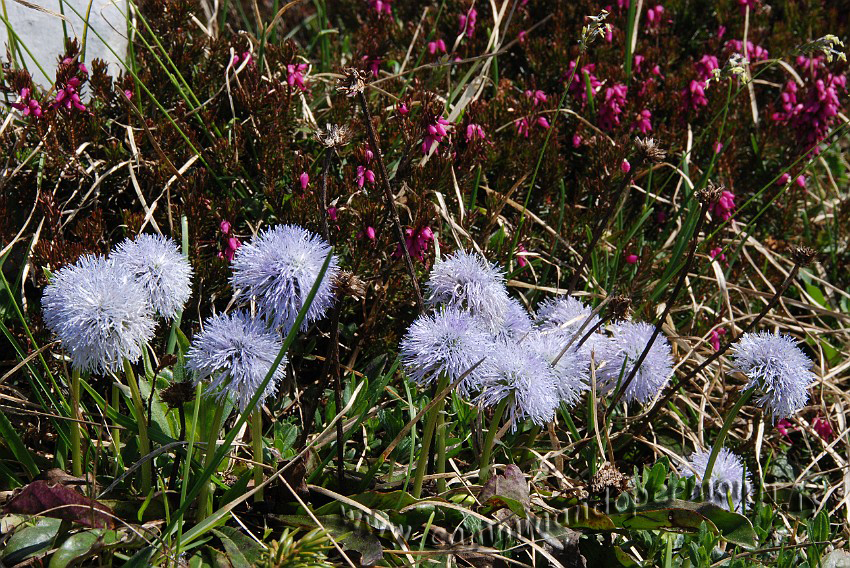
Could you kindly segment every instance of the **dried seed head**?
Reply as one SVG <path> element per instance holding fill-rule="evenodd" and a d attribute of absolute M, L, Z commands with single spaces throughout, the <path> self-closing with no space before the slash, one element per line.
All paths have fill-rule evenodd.
<path fill-rule="evenodd" d="M 338 149 L 345 146 L 351 140 L 351 130 L 345 125 L 338 125 L 326 124 L 325 128 L 317 130 L 314 135 L 316 140 L 326 147 L 333 149 Z"/>
<path fill-rule="evenodd" d="M 817 251 L 811 247 L 803 246 L 794 246 L 791 250 L 791 255 L 796 265 L 807 266 L 814 260 L 817 255 Z"/>
<path fill-rule="evenodd" d="M 613 321 L 614 320 L 623 320 L 627 318 L 629 314 L 631 303 L 631 299 L 622 295 L 614 296 L 609 303 L 609 310 Z"/>
<path fill-rule="evenodd" d="M 723 185 L 717 185 L 710 181 L 709 181 L 705 187 L 698 190 L 696 194 L 697 199 L 704 205 L 712 205 L 718 202 L 722 195 L 725 188 Z"/>
<path fill-rule="evenodd" d="M 609 13 L 605 10 L 601 10 L 597 16 L 587 16 L 590 21 L 587 25 L 583 27 L 581 38 L 579 42 L 581 52 L 586 52 L 589 46 L 597 39 L 606 35 L 611 25 L 604 22 Z"/>
<path fill-rule="evenodd" d="M 195 392 L 195 385 L 190 381 L 176 381 L 172 383 L 160 393 L 160 398 L 170 409 L 179 408 L 185 404 L 194 400 Z"/>
<path fill-rule="evenodd" d="M 831 34 L 828 34 L 818 39 L 807 43 L 798 48 L 799 52 L 806 54 L 810 54 L 820 50 L 825 56 L 828 63 L 831 63 L 835 57 L 840 61 L 847 62 L 846 54 L 835 47 L 845 47 L 844 43 L 836 36 Z"/>
<path fill-rule="evenodd" d="M 344 77 L 338 81 L 337 90 L 343 93 L 348 97 L 352 97 L 360 93 L 362 93 L 365 87 L 365 81 L 368 76 L 366 72 L 353 68 L 348 68 L 344 70 Z"/>
<path fill-rule="evenodd" d="M 340 271 L 335 280 L 335 290 L 338 296 L 349 296 L 359 298 L 364 298 L 367 291 L 367 286 L 361 279 L 351 272 L 345 271 Z"/>
<path fill-rule="evenodd" d="M 605 462 L 591 479 L 588 487 L 591 493 L 597 495 L 603 495 L 607 493 L 614 498 L 627 490 L 629 485 L 629 478 L 620 472 L 616 466 L 609 462 Z"/>
<path fill-rule="evenodd" d="M 660 163 L 666 156 L 666 152 L 658 146 L 655 140 L 649 136 L 645 138 L 635 138 L 635 143 L 638 154 L 638 159 L 640 163 Z"/>

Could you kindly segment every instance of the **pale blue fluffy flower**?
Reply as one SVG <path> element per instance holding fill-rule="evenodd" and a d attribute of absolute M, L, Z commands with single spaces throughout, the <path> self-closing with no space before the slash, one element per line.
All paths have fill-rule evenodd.
<path fill-rule="evenodd" d="M 479 320 L 466 311 L 451 307 L 444 307 L 433 314 L 421 314 L 410 326 L 400 345 L 401 359 L 409 377 L 417 384 L 425 385 L 436 381 L 441 374 L 445 374 L 451 382 L 456 381 L 477 363 L 488 355 L 494 346 L 492 338 Z M 458 386 L 459 395 L 466 397 L 477 388 L 483 368 L 483 362 L 464 378 Z"/>
<path fill-rule="evenodd" d="M 527 311 L 518 300 L 509 297 L 509 303 L 504 318 L 502 326 L 496 334 L 498 338 L 520 340 L 533 330 L 533 323 Z"/>
<path fill-rule="evenodd" d="M 331 248 L 321 237 L 295 225 L 279 225 L 264 230 L 254 239 L 237 250 L 233 262 L 232 287 L 256 301 L 259 313 L 276 328 L 282 327 L 285 334 L 289 332 L 311 289 Z M 333 256 L 312 303 L 301 326 L 302 331 L 307 329 L 308 324 L 321 319 L 334 302 L 333 284 L 339 271 L 337 257 Z"/>
<path fill-rule="evenodd" d="M 42 301 L 43 315 L 46 325 L 57 337 L 70 356 L 72 367 L 83 372 L 104 372 L 120 370 L 124 359 L 134 362 L 138 361 L 146 344 L 152 339 L 155 326 L 153 312 L 142 287 L 133 279 L 124 277 L 116 271 L 114 264 L 105 258 L 88 255 L 82 257 L 74 264 L 66 266 L 54 274 L 44 291 Z"/>
<path fill-rule="evenodd" d="M 592 315 L 592 309 L 584 304 L 579 300 L 571 296 L 564 296 L 545 300 L 537 308 L 537 324 L 541 329 L 548 330 L 556 329 L 562 332 L 573 334 L 589 319 L 582 333 L 586 333 L 599 322 L 599 316 Z"/>
<path fill-rule="evenodd" d="M 598 344 L 596 351 L 596 361 L 603 364 L 597 372 L 597 381 L 602 392 L 612 392 L 618 383 L 625 381 L 653 334 L 654 326 L 644 322 L 623 322 L 612 327 L 612 336 Z M 653 399 L 666 385 L 672 375 L 673 360 L 670 343 L 663 334 L 659 334 L 632 381 L 625 390 L 623 397 L 626 403 L 634 401 L 645 403 Z"/>
<path fill-rule="evenodd" d="M 513 394 L 513 399 L 507 406 L 507 416 L 514 430 L 520 421 L 527 419 L 540 426 L 551 421 L 560 402 L 559 398 L 558 379 L 553 368 L 538 354 L 524 345 L 511 341 L 500 341 L 489 358 L 481 380 L 481 391 L 475 402 L 482 406 L 495 406 L 506 397 Z"/>
<path fill-rule="evenodd" d="M 726 448 L 720 448 L 711 474 L 709 500 L 719 506 L 731 511 L 742 512 L 751 484 L 749 471 L 745 472 L 744 464 L 741 458 Z M 700 488 L 710 455 L 710 450 L 698 450 L 689 457 L 688 464 L 683 470 L 682 477 L 689 477 L 696 476 L 697 484 L 696 493 L 699 494 Z M 730 498 L 732 502 L 732 508 L 730 508 Z"/>
<path fill-rule="evenodd" d="M 808 385 L 816 380 L 815 374 L 810 370 L 813 363 L 797 345 L 796 340 L 789 335 L 773 334 L 768 332 L 744 333 L 732 347 L 733 353 L 732 362 L 735 369 L 747 375 L 750 380 L 745 389 L 755 388 L 756 401 L 758 405 L 770 411 L 774 419 L 786 418 L 803 408 L 808 400 Z"/>
<path fill-rule="evenodd" d="M 510 305 L 510 299 L 505 284 L 504 274 L 496 265 L 489 262 L 479 254 L 460 250 L 447 257 L 435 265 L 426 284 L 429 305 L 443 304 L 468 310 L 483 320 L 495 332 L 501 328 Z"/>
<path fill-rule="evenodd" d="M 282 347 L 280 336 L 268 328 L 266 322 L 252 317 L 243 311 L 236 311 L 229 314 L 221 314 L 207 318 L 203 331 L 196 336 L 187 354 L 187 368 L 194 373 L 196 383 L 208 378 L 212 378 L 207 392 L 213 394 L 220 400 L 231 396 L 240 410 L 244 411 L 264 380 Z M 276 392 L 278 383 L 282 380 L 287 360 L 285 356 L 274 373 L 258 402 L 258 407 L 267 398 Z"/>
<path fill-rule="evenodd" d="M 141 234 L 134 240 L 127 238 L 115 248 L 110 257 L 119 270 L 130 275 L 143 287 L 148 301 L 159 315 L 167 319 L 175 317 L 183 309 L 191 294 L 192 269 L 187 259 L 183 257 L 178 246 L 172 239 L 159 235 Z"/>
<path fill-rule="evenodd" d="M 552 366 L 556 377 L 556 388 L 558 399 L 568 406 L 573 406 L 578 402 L 582 392 L 588 390 L 589 371 L 588 360 L 584 353 L 573 345 L 564 351 L 569 340 L 559 333 L 534 330 L 521 341 L 521 347 L 530 349 L 536 353 Z"/>

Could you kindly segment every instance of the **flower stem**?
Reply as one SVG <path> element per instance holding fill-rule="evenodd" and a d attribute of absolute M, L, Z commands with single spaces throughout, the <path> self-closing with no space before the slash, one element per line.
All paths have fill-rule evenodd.
<path fill-rule="evenodd" d="M 381 180 L 387 207 L 394 225 L 398 242 L 410 277 L 419 313 L 424 310 L 424 303 L 418 283 L 414 266 L 405 240 L 405 236 L 400 221 L 382 154 L 372 122 L 371 112 L 364 92 L 361 90 L 356 94 L 364 116 L 364 122 L 368 135 L 371 148 L 377 160 Z"/>
<path fill-rule="evenodd" d="M 143 459 L 150 454 L 150 444 L 147 427 L 147 419 L 144 403 L 142 399 L 138 383 L 129 360 L 125 358 L 123 362 L 124 371 L 130 390 L 135 412 L 134 412 L 139 432 L 139 447 L 140 457 Z M 145 496 L 150 492 L 152 485 L 152 465 L 149 460 L 145 460 L 141 467 L 142 474 L 141 491 Z"/>
<path fill-rule="evenodd" d="M 424 475 L 436 426 L 437 420 L 442 411 L 443 403 L 437 403 L 427 414 L 419 456 L 415 473 L 412 493 L 414 497 L 418 499 L 421 495 Z M 448 377 L 442 373 L 437 384 L 436 393 L 443 391 L 446 387 L 448 383 Z"/>
<path fill-rule="evenodd" d="M 263 448 L 262 425 L 262 412 L 260 408 L 256 408 L 252 414 L 251 430 L 251 434 L 253 454 L 253 459 L 255 463 L 253 473 L 254 487 L 259 486 L 263 480 Z M 261 489 L 254 494 L 254 502 L 257 503 L 264 501 L 263 490 Z"/>
<path fill-rule="evenodd" d="M 702 480 L 701 495 L 703 499 L 710 495 L 711 489 L 710 479 L 719 452 L 723 445 L 725 438 L 740 410 L 751 397 L 755 390 L 755 386 L 744 391 L 726 417 L 721 429 L 713 445 Z"/>
<path fill-rule="evenodd" d="M 121 462 L 120 455 L 121 449 L 120 434 L 121 430 L 116 423 L 115 426 L 112 430 L 112 438 L 114 446 L 116 458 L 116 468 L 121 467 Z M 114 383 L 112 387 L 111 398 L 112 402 L 112 406 L 116 413 L 119 413 L 120 399 L 120 390 L 117 383 Z"/>
<path fill-rule="evenodd" d="M 214 456 L 216 452 L 216 446 L 223 416 L 224 406 L 224 402 L 216 402 L 213 420 L 207 438 L 206 443 L 204 463 L 204 469 L 206 469 L 212 464 Z M 211 513 L 210 490 L 211 484 L 209 480 L 206 480 L 198 496 L 197 513 L 197 520 L 200 521 L 206 518 Z"/>
<path fill-rule="evenodd" d="M 513 392 L 509 396 L 505 396 L 498 404 L 495 409 L 489 428 L 484 441 L 479 467 L 479 479 L 480 483 L 486 482 L 489 476 L 490 459 L 496 434 L 504 412 L 508 404 L 513 397 Z"/>
<path fill-rule="evenodd" d="M 73 414 L 73 420 L 70 425 L 70 431 L 72 458 L 72 474 L 77 477 L 82 477 L 83 473 L 83 466 L 81 448 L 81 426 L 78 421 L 81 415 L 80 408 L 80 371 L 75 368 L 72 371 L 70 384 L 71 406 Z"/>
<path fill-rule="evenodd" d="M 445 402 L 441 402 L 436 408 L 440 408 L 437 414 L 437 419 L 435 432 L 436 436 L 436 465 L 435 472 L 437 475 L 446 473 L 446 423 L 444 410 Z M 437 491 L 441 494 L 446 491 L 446 480 L 442 477 L 438 477 L 437 482 Z"/>

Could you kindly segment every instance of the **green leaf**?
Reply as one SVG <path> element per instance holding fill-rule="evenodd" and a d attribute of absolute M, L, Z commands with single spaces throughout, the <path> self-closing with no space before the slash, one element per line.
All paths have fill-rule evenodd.
<path fill-rule="evenodd" d="M 127 562 L 123 564 L 122 568 L 149 568 L 151 565 L 150 560 L 157 549 L 153 546 L 147 546 L 132 556 Z"/>
<path fill-rule="evenodd" d="M 34 526 L 25 526 L 16 530 L 7 540 L 1 556 L 4 565 L 13 566 L 38 553 L 47 550 L 51 545 L 58 532 L 61 523 L 60 519 L 46 518 L 40 518 Z"/>
<path fill-rule="evenodd" d="M 261 552 L 258 544 L 253 540 L 239 530 L 232 527 L 221 527 L 218 529 L 213 529 L 212 533 L 216 535 L 221 541 L 224 547 L 231 565 L 234 568 L 251 568 L 259 558 Z"/>
<path fill-rule="evenodd" d="M 117 546 L 123 541 L 121 535 L 113 530 L 93 529 L 76 533 L 69 536 L 52 556 L 48 568 L 65 568 L 72 563 L 77 562 L 105 548 Z"/>
<path fill-rule="evenodd" d="M 7 445 L 15 457 L 24 467 L 31 479 L 39 474 L 39 469 L 35 463 L 32 456 L 20 438 L 10 422 L 4 413 L 0 410 L 0 437 L 5 445 Z"/>

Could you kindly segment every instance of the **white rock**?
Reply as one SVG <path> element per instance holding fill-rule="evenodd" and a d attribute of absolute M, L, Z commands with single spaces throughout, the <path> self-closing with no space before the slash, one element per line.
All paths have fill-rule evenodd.
<path fill-rule="evenodd" d="M 23 59 L 35 82 L 46 89 L 53 85 L 59 56 L 64 53 L 64 37 L 62 21 L 56 14 L 61 14 L 60 0 L 26 0 L 52 13 L 47 13 L 23 5 L 13 0 L 5 0 L 5 7 L 11 27 L 47 75 L 41 72 L 25 49 L 19 47 Z M 92 60 L 99 58 L 109 63 L 109 71 L 114 77 L 123 69 L 128 47 L 126 14 L 128 9 L 126 0 L 92 0 L 84 61 L 90 72 Z M 76 37 L 81 45 L 84 28 L 84 18 L 89 4 L 88 0 L 64 0 L 65 27 L 70 38 Z M 0 19 L 0 36 L 3 56 L 9 43 L 9 33 Z"/>

